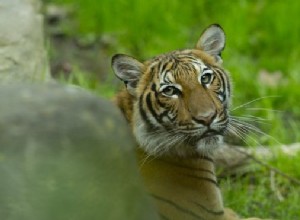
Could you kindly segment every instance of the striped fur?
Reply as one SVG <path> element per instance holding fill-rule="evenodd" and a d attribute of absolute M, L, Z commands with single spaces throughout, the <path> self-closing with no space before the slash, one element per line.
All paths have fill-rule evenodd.
<path fill-rule="evenodd" d="M 223 69 L 220 55 L 225 45 L 225 36 L 223 30 L 217 25 L 212 25 L 206 29 L 199 39 L 195 49 L 178 50 L 163 54 L 144 62 L 139 61 L 129 56 L 119 54 L 114 56 L 112 60 L 112 66 L 117 77 L 125 83 L 126 88 L 117 95 L 116 101 L 131 126 L 139 147 L 137 151 L 141 173 L 145 181 L 145 185 L 156 204 L 162 219 L 181 220 L 197 219 L 202 220 L 230 220 L 239 219 L 235 213 L 228 209 L 223 208 L 222 198 L 214 171 L 214 164 L 212 158 L 213 150 L 222 143 L 224 133 L 227 132 L 229 121 L 229 112 L 231 93 L 231 83 L 228 73 Z"/>
<path fill-rule="evenodd" d="M 150 194 L 155 201 L 162 219 L 200 219 L 216 219 L 214 220 L 224 219 L 224 212 L 221 195 L 214 171 L 212 159 L 207 157 L 197 158 L 191 158 L 187 159 L 181 158 L 176 159 L 167 157 L 159 158 L 150 158 L 144 163 L 145 154 L 141 151 L 137 154 L 139 155 L 141 171 L 143 177 Z"/>
<path fill-rule="evenodd" d="M 156 57 L 148 61 L 143 64 L 143 72 L 135 91 L 135 97 L 127 91 L 124 91 L 118 98 L 119 105 L 133 126 L 133 131 L 140 145 L 147 152 L 152 155 L 157 155 L 170 154 L 184 156 L 188 156 L 198 154 L 209 154 L 222 140 L 222 136 L 226 129 L 228 121 L 228 110 L 231 94 L 229 76 L 218 63 L 214 62 L 214 59 L 201 51 L 195 50 L 188 50 L 176 51 Z M 168 86 L 177 90 L 182 94 L 175 94 L 171 97 L 166 96 L 163 92 Z M 207 85 L 201 85 L 201 77 L 205 74 L 211 74 L 211 82 Z M 203 124 L 208 117 L 212 117 L 213 121 L 209 126 Z M 135 99 L 134 103 L 125 103 L 128 99 Z M 184 149 L 182 143 L 186 146 Z M 207 133 L 211 133 L 205 137 Z"/>

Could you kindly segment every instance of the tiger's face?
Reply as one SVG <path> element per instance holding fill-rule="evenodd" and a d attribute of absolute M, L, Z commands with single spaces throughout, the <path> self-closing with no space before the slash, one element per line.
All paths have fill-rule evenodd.
<path fill-rule="evenodd" d="M 148 154 L 157 156 L 162 155 L 175 155 L 184 157 L 198 155 L 205 155 L 209 154 L 221 143 L 229 121 L 228 114 L 228 109 L 230 101 L 230 81 L 228 75 L 221 66 L 221 62 L 220 53 L 223 49 L 225 44 L 225 36 L 223 30 L 217 25 L 213 25 L 206 29 L 200 38 L 195 49 L 178 50 L 161 55 L 142 63 L 135 59 L 126 55 L 114 55 L 112 63 L 113 69 L 118 77 L 125 82 L 129 95 L 133 104 L 132 109 L 131 122 L 134 134 L 139 144 Z"/>

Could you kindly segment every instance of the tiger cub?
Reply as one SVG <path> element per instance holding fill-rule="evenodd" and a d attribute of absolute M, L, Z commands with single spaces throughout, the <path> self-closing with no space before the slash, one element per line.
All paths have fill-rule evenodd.
<path fill-rule="evenodd" d="M 116 54 L 112 59 L 112 67 L 117 77 L 125 83 L 126 88 L 117 95 L 116 102 L 131 126 L 138 145 L 137 152 L 140 170 L 146 186 L 156 205 L 161 219 L 178 220 L 198 219 L 203 220 L 231 220 L 240 219 L 231 209 L 224 209 L 222 198 L 217 182 L 212 154 L 215 149 L 222 144 L 223 137 L 231 123 L 229 112 L 231 93 L 231 84 L 229 75 L 222 67 L 221 53 L 225 45 L 225 35 L 223 29 L 215 24 L 210 26 L 203 32 L 194 49 L 177 50 L 157 56 L 142 63 L 135 58 L 121 54 Z"/>

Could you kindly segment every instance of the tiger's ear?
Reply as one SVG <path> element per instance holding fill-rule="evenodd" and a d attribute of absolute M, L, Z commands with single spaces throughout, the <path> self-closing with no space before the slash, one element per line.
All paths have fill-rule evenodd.
<path fill-rule="evenodd" d="M 225 34 L 223 30 L 220 25 L 216 24 L 213 24 L 206 28 L 202 34 L 196 45 L 196 48 L 202 50 L 216 58 L 216 61 L 222 63 L 221 54 L 225 46 Z"/>
<path fill-rule="evenodd" d="M 121 54 L 117 54 L 112 57 L 112 67 L 116 76 L 124 82 L 126 86 L 128 91 L 131 95 L 135 95 L 135 90 L 143 69 L 143 64 L 137 60 L 129 56 Z"/>

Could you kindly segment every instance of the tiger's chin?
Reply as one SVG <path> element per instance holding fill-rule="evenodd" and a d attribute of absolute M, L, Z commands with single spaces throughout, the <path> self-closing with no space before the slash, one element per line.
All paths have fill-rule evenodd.
<path fill-rule="evenodd" d="M 206 156 L 207 155 L 211 155 L 223 142 L 223 136 L 221 135 L 213 135 L 215 136 L 211 136 L 202 138 L 197 142 L 196 147 L 197 152 L 201 155 L 201 154 Z"/>
<path fill-rule="evenodd" d="M 189 134 L 183 133 L 170 134 L 170 132 L 158 129 L 155 131 L 147 131 L 145 124 L 141 124 L 134 129 L 134 134 L 138 143 L 140 148 L 141 148 L 149 155 L 157 157 L 163 156 L 182 157 L 192 157 L 211 156 L 215 150 L 223 143 L 223 136 L 221 135 L 200 136 L 189 136 Z"/>

